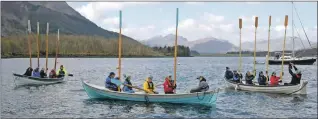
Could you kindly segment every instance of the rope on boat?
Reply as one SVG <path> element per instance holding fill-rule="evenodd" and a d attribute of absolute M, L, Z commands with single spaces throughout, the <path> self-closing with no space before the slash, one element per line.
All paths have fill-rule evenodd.
<path fill-rule="evenodd" d="M 203 100 L 205 98 L 206 92 L 204 90 L 203 94 L 203 98 L 201 98 L 199 97 L 199 93 L 197 93 L 197 97 L 199 100 Z"/>

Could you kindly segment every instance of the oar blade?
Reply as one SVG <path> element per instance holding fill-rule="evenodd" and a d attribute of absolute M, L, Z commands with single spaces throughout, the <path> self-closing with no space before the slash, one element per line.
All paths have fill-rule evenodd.
<path fill-rule="evenodd" d="M 113 83 L 117 85 L 118 86 L 119 86 L 123 83 L 121 81 L 113 78 L 112 80 L 111 78 L 111 83 Z"/>

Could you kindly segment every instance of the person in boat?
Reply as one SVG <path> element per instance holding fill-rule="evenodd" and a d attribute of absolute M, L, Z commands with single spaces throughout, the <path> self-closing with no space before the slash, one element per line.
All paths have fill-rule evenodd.
<path fill-rule="evenodd" d="M 171 80 L 171 76 L 169 76 L 165 78 L 165 82 L 163 83 L 164 89 L 165 94 L 174 94 L 175 93 L 176 85 L 174 87 L 174 82 L 175 81 Z"/>
<path fill-rule="evenodd" d="M 58 69 L 56 74 L 58 78 L 61 78 L 65 76 L 66 74 L 67 76 L 67 73 L 63 65 L 61 65 L 59 69 Z"/>
<path fill-rule="evenodd" d="M 240 83 L 242 78 L 242 75 L 235 70 L 232 72 L 234 72 L 233 81 L 237 83 Z"/>
<path fill-rule="evenodd" d="M 105 87 L 110 90 L 117 91 L 118 91 L 118 86 L 110 81 L 112 80 L 111 79 L 115 78 L 115 73 L 113 72 L 112 71 L 106 79 L 105 83 Z"/>
<path fill-rule="evenodd" d="M 40 72 L 40 78 L 47 78 L 47 74 L 45 72 L 43 67 Z"/>
<path fill-rule="evenodd" d="M 246 84 L 253 84 L 254 75 L 250 73 L 252 72 L 248 71 L 247 72 L 245 76 Z"/>
<path fill-rule="evenodd" d="M 123 84 L 124 84 L 123 89 L 122 88 L 123 92 L 131 93 L 135 93 L 133 89 L 131 89 L 133 88 L 125 85 L 129 85 L 132 86 L 132 84 L 130 80 L 131 78 L 131 76 L 126 76 L 128 77 L 124 76 L 125 78 L 125 80 Z"/>
<path fill-rule="evenodd" d="M 279 83 L 280 77 L 276 76 L 276 72 L 272 72 L 272 74 L 270 78 L 270 84 L 271 86 L 275 86 L 279 85 Z"/>
<path fill-rule="evenodd" d="M 295 85 L 300 84 L 301 77 L 302 75 L 300 70 L 296 68 L 296 66 L 292 63 L 290 63 L 289 66 L 289 73 L 291 74 L 292 78 L 291 82 L 288 84 Z M 295 72 L 296 73 L 293 73 L 292 68 L 294 68 Z"/>
<path fill-rule="evenodd" d="M 153 82 L 152 81 L 153 77 L 151 76 L 149 76 L 146 80 L 143 85 L 143 89 L 147 91 L 146 93 L 151 92 L 156 93 L 154 94 L 158 94 L 159 93 L 155 91 L 155 86 Z"/>
<path fill-rule="evenodd" d="M 30 67 L 29 67 L 25 70 L 27 71 L 23 74 L 26 76 L 32 76 L 32 71 L 34 70 Z"/>
<path fill-rule="evenodd" d="M 279 59 L 279 54 L 278 54 L 275 56 L 277 58 L 275 59 Z"/>
<path fill-rule="evenodd" d="M 206 79 L 202 76 L 200 76 L 196 79 L 199 79 L 200 82 L 198 87 L 194 88 L 190 90 L 190 93 L 201 92 L 208 91 L 209 89 L 209 85 L 206 81 Z"/>
<path fill-rule="evenodd" d="M 33 72 L 32 76 L 35 77 L 41 77 L 40 74 L 39 68 L 37 67 Z"/>
<path fill-rule="evenodd" d="M 233 73 L 228 66 L 227 68 L 226 66 L 225 76 L 223 76 L 227 79 L 232 79 L 233 77 Z"/>
<path fill-rule="evenodd" d="M 266 85 L 266 80 L 267 80 L 262 71 L 260 71 L 259 74 L 258 81 L 259 85 Z"/>
<path fill-rule="evenodd" d="M 54 69 L 53 68 L 49 74 L 49 78 L 57 78 L 57 77 L 56 73 Z"/>

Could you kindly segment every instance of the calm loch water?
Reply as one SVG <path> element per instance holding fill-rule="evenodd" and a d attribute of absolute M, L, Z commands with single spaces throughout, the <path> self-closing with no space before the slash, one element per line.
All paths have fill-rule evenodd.
<path fill-rule="evenodd" d="M 68 78 L 66 83 L 44 86 L 31 86 L 26 87 L 16 86 L 13 80 L 12 72 L 23 73 L 28 65 L 29 61 L 27 58 L 11 59 L 1 59 L 1 117 L 15 118 L 28 117 L 32 118 L 77 117 L 89 118 L 90 117 L 108 117 L 153 118 L 196 118 L 200 117 L 211 118 L 231 117 L 242 118 L 249 118 L 253 117 L 260 118 L 295 117 L 304 118 L 306 117 L 317 118 L 317 65 L 298 66 L 302 71 L 303 75 L 303 79 L 307 79 L 309 83 L 307 87 L 307 95 L 303 96 L 297 95 L 281 95 L 238 91 L 224 88 L 224 82 L 222 78 L 224 74 L 225 67 L 227 66 L 233 69 L 238 67 L 238 58 L 234 57 L 193 57 L 189 58 L 178 58 L 179 65 L 178 66 L 177 93 L 189 92 L 191 88 L 197 86 L 198 82 L 195 78 L 200 75 L 206 77 L 212 89 L 221 88 L 217 100 L 216 105 L 212 107 L 204 107 L 196 105 L 157 103 L 148 104 L 137 102 L 120 101 L 112 100 L 94 100 L 89 98 L 83 89 L 81 83 L 81 79 L 88 80 L 92 83 L 100 85 L 104 85 L 105 76 L 111 71 L 116 72 L 117 58 L 61 58 L 58 65 L 62 64 L 66 67 L 67 71 L 74 74 L 74 77 Z M 150 75 L 154 77 L 154 83 L 157 84 L 163 83 L 164 77 L 173 74 L 173 58 L 123 58 L 122 72 L 128 75 L 132 76 L 133 85 L 141 86 L 146 77 Z M 245 57 L 243 60 L 243 71 L 252 70 L 253 66 L 253 57 Z M 270 65 L 270 72 L 275 71 L 280 71 L 280 66 Z M 290 76 L 288 73 L 287 66 L 285 66 L 285 76 L 286 82 L 290 82 Z M 265 64 L 255 65 L 258 71 L 265 70 Z M 54 58 L 49 59 L 49 67 L 53 68 L 54 62 Z M 156 89 L 163 94 L 163 86 Z M 45 66 L 45 59 L 41 59 L 41 65 Z M 257 58 L 258 61 L 265 61 L 265 58 Z M 36 64 L 35 57 L 32 64 Z"/>

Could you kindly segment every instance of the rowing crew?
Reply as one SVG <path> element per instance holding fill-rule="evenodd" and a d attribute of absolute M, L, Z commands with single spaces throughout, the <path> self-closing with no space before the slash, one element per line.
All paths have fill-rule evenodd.
<path fill-rule="evenodd" d="M 128 93 L 134 93 L 136 92 L 132 89 L 131 76 L 126 76 L 124 75 L 125 80 L 123 84 L 124 85 L 122 89 L 121 90 L 120 86 L 112 82 L 112 79 L 120 80 L 119 79 L 117 76 L 115 79 L 115 74 L 116 73 L 112 72 L 106 77 L 105 86 L 106 88 L 110 90 L 122 92 L 121 91 Z M 177 86 L 171 78 L 171 76 L 167 76 L 164 81 L 163 85 L 165 94 L 175 94 L 176 88 Z M 150 93 L 158 94 L 157 90 L 156 92 L 154 88 L 161 85 L 155 85 L 152 80 L 153 78 L 154 77 L 150 76 L 149 75 L 143 84 L 143 90 L 147 93 L 152 92 Z M 190 93 L 199 92 L 209 91 L 209 86 L 206 80 L 203 76 L 200 76 L 196 79 L 199 79 L 200 82 L 198 87 L 191 89 Z"/>
<path fill-rule="evenodd" d="M 261 85 L 268 85 L 275 86 L 279 85 L 279 82 L 281 82 L 281 78 L 277 76 L 276 77 L 276 72 L 272 72 L 272 74 L 270 78 L 269 78 L 267 70 L 265 76 L 261 70 L 259 73 L 258 80 L 258 84 Z M 300 84 L 301 77 L 302 75 L 300 70 L 296 68 L 296 66 L 292 63 L 290 63 L 289 66 L 289 72 L 292 77 L 292 79 L 290 83 L 286 83 L 283 85 L 295 85 Z M 225 78 L 234 82 L 238 83 L 242 83 L 241 81 L 243 78 L 242 74 L 238 72 L 235 70 L 232 72 L 229 67 L 226 67 Z M 245 76 L 245 84 L 254 85 L 253 83 L 253 79 L 256 77 L 250 72 L 248 70 Z M 295 73 L 292 70 L 294 67 Z M 284 75 L 284 73 L 281 74 Z"/>
<path fill-rule="evenodd" d="M 29 76 L 41 78 L 48 78 L 47 75 L 46 71 L 45 73 L 45 68 L 42 68 L 40 72 L 38 67 L 34 70 L 30 67 L 29 67 L 24 74 L 25 76 Z M 62 64 L 56 73 L 54 69 L 53 68 L 49 74 L 49 78 L 60 78 L 64 77 L 67 73 L 63 65 Z"/>

